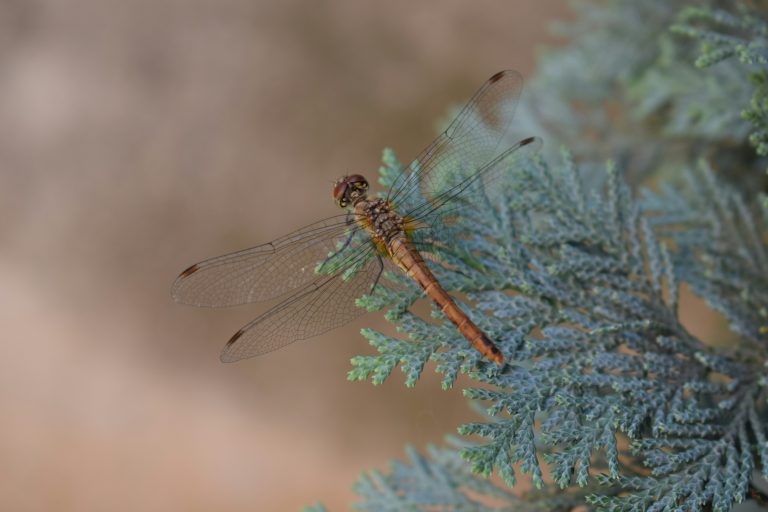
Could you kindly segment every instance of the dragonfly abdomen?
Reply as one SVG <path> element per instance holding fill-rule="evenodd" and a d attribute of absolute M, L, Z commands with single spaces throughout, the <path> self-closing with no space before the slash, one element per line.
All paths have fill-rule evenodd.
<path fill-rule="evenodd" d="M 451 297 L 443 288 L 437 279 L 427 266 L 419 253 L 408 240 L 404 235 L 396 237 L 389 242 L 389 252 L 393 260 L 408 276 L 412 278 L 424 289 L 426 294 L 437 304 L 445 315 L 457 328 L 462 335 L 484 356 L 500 365 L 503 363 L 503 356 L 501 352 L 484 332 L 458 307 Z"/>

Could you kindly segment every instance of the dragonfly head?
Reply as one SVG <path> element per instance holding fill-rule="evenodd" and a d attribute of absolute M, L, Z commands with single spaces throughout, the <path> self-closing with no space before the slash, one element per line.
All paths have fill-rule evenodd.
<path fill-rule="evenodd" d="M 367 197 L 367 192 L 369 185 L 366 179 L 362 175 L 356 174 L 355 175 L 345 176 L 335 182 L 333 192 L 333 196 L 336 203 L 340 208 L 347 208 L 356 204 Z"/>

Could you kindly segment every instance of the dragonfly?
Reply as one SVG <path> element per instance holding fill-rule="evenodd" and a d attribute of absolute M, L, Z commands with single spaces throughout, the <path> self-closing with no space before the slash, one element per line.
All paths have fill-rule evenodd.
<path fill-rule="evenodd" d="M 542 141 L 537 137 L 528 137 L 511 144 L 504 143 L 520 97 L 523 81 L 518 71 L 506 70 L 492 75 L 472 97 L 446 129 L 392 180 L 387 191 L 376 196 L 369 194 L 369 182 L 360 174 L 347 175 L 334 182 L 332 193 L 335 204 L 345 212 L 313 223 L 267 243 L 193 264 L 182 272 L 173 283 L 171 293 L 176 302 L 201 307 L 227 307 L 280 298 L 280 302 L 237 331 L 224 346 L 221 355 L 222 362 L 231 362 L 268 353 L 297 341 L 313 337 L 345 324 L 366 311 L 355 303 L 359 297 L 375 291 L 385 270 L 401 272 L 413 280 L 455 326 L 472 347 L 489 360 L 502 365 L 505 358 L 496 343 L 461 310 L 424 261 L 456 241 L 446 239 L 449 227 L 465 208 L 472 208 L 519 158 L 527 158 L 539 150 Z"/>

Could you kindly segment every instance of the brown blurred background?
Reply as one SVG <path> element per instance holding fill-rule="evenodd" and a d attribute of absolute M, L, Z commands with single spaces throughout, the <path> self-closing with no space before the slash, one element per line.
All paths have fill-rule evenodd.
<path fill-rule="evenodd" d="M 373 351 L 359 334 L 360 327 L 388 328 L 379 314 L 366 315 L 347 328 L 237 365 L 221 365 L 217 356 L 227 338 L 266 306 L 201 311 L 172 303 L 168 288 L 179 271 L 195 261 L 263 242 L 337 211 L 330 198 L 330 181 L 347 172 L 375 173 L 383 146 L 393 147 L 403 159 L 411 158 L 435 136 L 435 123 L 451 105 L 464 101 L 492 73 L 511 66 L 530 76 L 537 46 L 550 41 L 546 26 L 564 13 L 564 0 L 390 2 L 266 2 L 255 0 L 1 0 L 0 7 L 0 313 L 4 336 L 0 361 L 0 509 L 5 510 L 87 511 L 206 510 L 229 511 L 294 510 L 319 500 L 340 511 L 355 501 L 351 486 L 362 470 L 385 467 L 410 442 L 422 448 L 473 417 L 459 391 L 442 392 L 430 366 L 416 389 L 405 390 L 399 370 L 385 386 L 346 382 L 350 356 Z"/>

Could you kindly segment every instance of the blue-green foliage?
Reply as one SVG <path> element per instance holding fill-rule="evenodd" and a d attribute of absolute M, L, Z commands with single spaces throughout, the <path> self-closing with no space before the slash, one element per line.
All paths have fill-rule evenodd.
<path fill-rule="evenodd" d="M 701 54 L 696 60 L 696 65 L 703 68 L 713 66 L 735 58 L 745 67 L 754 90 L 750 104 L 742 112 L 742 117 L 754 126 L 749 140 L 756 148 L 759 155 L 768 156 L 768 24 L 760 17 L 760 13 L 747 9 L 743 4 L 736 3 L 735 13 L 727 10 L 691 7 L 684 10 L 680 17 L 680 22 L 672 29 L 701 41 Z M 732 70 L 738 76 L 745 76 L 745 72 L 741 70 Z"/>
<path fill-rule="evenodd" d="M 487 512 L 502 510 L 512 510 L 523 512 L 567 511 L 584 501 L 585 493 L 582 489 L 559 493 L 555 489 L 535 490 L 519 495 L 474 474 L 455 449 L 441 449 L 430 446 L 429 457 L 425 457 L 409 446 L 407 450 L 408 462 L 392 462 L 391 470 L 387 475 L 375 470 L 363 476 L 355 485 L 355 491 L 366 499 L 357 505 L 355 509 L 373 512 L 394 512 L 431 510 Z"/>
<path fill-rule="evenodd" d="M 319 503 L 312 506 L 306 507 L 301 511 L 303 512 L 327 512 L 327 508 L 323 505 Z"/>
<path fill-rule="evenodd" d="M 578 16 L 559 26 L 558 32 L 568 40 L 568 46 L 544 54 L 525 92 L 518 117 L 525 131 L 543 136 L 552 158 L 560 144 L 569 147 L 585 168 L 609 158 L 616 159 L 627 172 L 627 178 L 634 184 L 650 176 L 674 180 L 679 171 L 704 153 L 720 167 L 725 167 L 724 177 L 741 188 L 751 190 L 762 177 L 765 164 L 749 148 L 748 136 L 763 137 L 766 117 L 764 79 L 765 65 L 745 65 L 734 59 L 724 58 L 704 70 L 696 64 L 701 52 L 699 44 L 684 27 L 692 28 L 692 15 L 681 14 L 692 0 L 622 0 L 582 1 L 575 4 Z M 743 31 L 743 39 L 757 46 L 763 44 L 755 29 L 751 32 Z M 715 1 L 697 1 L 698 12 L 705 12 Z M 701 35 L 714 33 L 700 30 Z"/>
<path fill-rule="evenodd" d="M 389 474 L 367 474 L 356 487 L 363 510 L 564 510 L 582 502 L 604 511 L 729 510 L 755 491 L 754 478 L 768 479 L 768 441 L 766 404 L 768 325 L 768 201 L 761 195 L 768 144 L 768 12 L 752 1 L 751 10 L 733 2 L 669 0 L 607 0 L 576 3 L 577 17 L 560 28 L 569 46 L 544 55 L 518 111 L 524 135 L 541 135 L 548 145 L 541 159 L 509 166 L 500 195 L 462 210 L 460 220 L 445 231 L 451 242 L 434 248 L 438 258 L 428 264 L 465 311 L 500 347 L 507 363 L 501 368 L 484 360 L 433 306 L 431 320 L 412 314 L 410 308 L 424 293 L 404 276 L 392 272 L 373 295 L 360 299 L 361 307 L 385 312 L 404 334 L 396 338 L 368 329 L 362 332 L 379 353 L 355 358 L 348 378 L 382 383 L 398 365 L 409 387 L 416 384 L 427 362 L 433 361 L 447 390 L 462 372 L 479 384 L 463 393 L 486 406 L 488 416 L 459 430 L 484 441 L 430 452 L 429 459 L 409 451 L 410 463 L 396 463 Z M 678 313 L 683 288 L 725 317 L 732 332 L 710 347 L 683 326 Z M 521 496 L 478 477 L 494 472 L 510 487 L 526 472 L 538 490 Z M 403 168 L 392 152 L 386 151 L 380 179 L 386 187 Z M 654 187 L 640 190 L 638 182 L 652 177 Z M 573 152 L 555 153 L 561 143 Z"/>
<path fill-rule="evenodd" d="M 720 511 L 745 498 L 753 468 L 766 463 L 764 412 L 763 361 L 768 305 L 768 250 L 764 237 L 768 230 L 768 216 L 756 216 L 738 195 L 717 182 L 705 166 L 689 175 L 690 188 L 684 196 L 671 188 L 658 193 L 646 190 L 641 201 L 636 201 L 612 164 L 608 166 L 603 190 L 586 189 L 568 154 L 556 169 L 540 161 L 509 169 L 510 196 L 495 203 L 478 204 L 464 212 L 455 245 L 460 250 L 445 249 L 441 264 L 431 265 L 446 289 L 462 292 L 475 304 L 466 311 L 500 346 L 508 364 L 501 369 L 483 361 L 449 322 L 431 323 L 408 312 L 406 307 L 421 294 L 414 286 L 405 292 L 406 280 L 393 290 L 382 286 L 377 294 L 361 301 L 370 309 L 395 303 L 390 313 L 411 340 L 390 337 L 368 329 L 363 332 L 380 354 L 354 358 L 350 378 L 382 380 L 400 363 L 409 385 L 414 384 L 428 359 L 435 360 L 448 388 L 461 370 L 486 386 L 465 390 L 467 397 L 488 402 L 488 413 L 496 419 L 462 426 L 461 434 L 485 436 L 487 443 L 462 450 L 474 471 L 487 475 L 495 469 L 510 486 L 516 482 L 514 465 L 531 474 L 535 485 L 543 486 L 542 466 L 549 466 L 556 485 L 588 485 L 593 479 L 590 469 L 597 455 L 606 463 L 598 482 L 611 491 L 599 490 L 590 495 L 590 501 L 608 509 L 700 510 L 709 500 Z M 679 284 L 684 283 L 728 317 L 741 339 L 737 347 L 715 352 L 681 326 L 677 313 Z M 651 469 L 651 474 L 626 469 L 625 457 Z M 619 443 L 623 437 L 631 442 L 632 454 L 620 454 Z M 384 174 L 395 168 L 389 155 Z M 617 497 L 617 489 L 631 494 Z"/>

